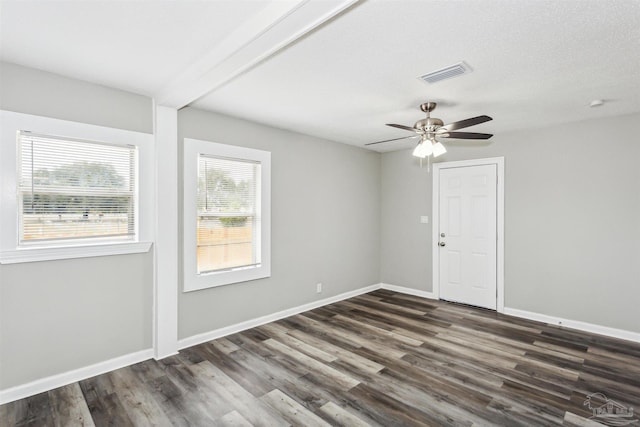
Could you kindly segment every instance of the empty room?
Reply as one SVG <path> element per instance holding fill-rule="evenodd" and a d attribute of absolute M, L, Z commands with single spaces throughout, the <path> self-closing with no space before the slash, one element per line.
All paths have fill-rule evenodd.
<path fill-rule="evenodd" d="M 607 426 L 640 425 L 640 0 L 0 0 L 0 426 Z"/>

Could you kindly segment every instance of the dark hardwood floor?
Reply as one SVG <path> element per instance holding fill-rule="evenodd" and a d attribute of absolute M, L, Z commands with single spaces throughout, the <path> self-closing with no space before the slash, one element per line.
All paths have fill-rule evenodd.
<path fill-rule="evenodd" d="M 607 423 L 636 420 L 632 425 L 640 426 L 637 414 L 613 419 L 602 414 L 591 420 L 592 408 L 607 402 L 618 409 L 640 408 L 640 345 L 510 317 L 490 311 L 380 290 L 180 351 L 178 355 L 159 361 L 151 360 L 1 406 L 0 418 L 2 426 L 66 426 L 78 425 L 115 426 L 183 426 L 319 426 L 324 425 L 365 426 L 477 425 L 532 426 L 540 425 L 589 426 L 600 420 Z"/>

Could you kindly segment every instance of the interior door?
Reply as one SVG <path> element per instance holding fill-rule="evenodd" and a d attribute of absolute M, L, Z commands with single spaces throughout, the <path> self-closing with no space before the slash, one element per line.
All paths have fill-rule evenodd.
<path fill-rule="evenodd" d="M 440 298 L 495 310 L 497 305 L 497 168 L 495 164 L 486 165 L 446 168 L 439 169 L 439 242 L 438 240 Z"/>

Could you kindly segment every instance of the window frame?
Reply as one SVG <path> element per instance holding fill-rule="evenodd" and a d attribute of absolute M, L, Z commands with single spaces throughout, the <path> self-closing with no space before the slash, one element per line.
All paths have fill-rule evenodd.
<path fill-rule="evenodd" d="M 153 135 L 139 132 L 105 127 L 45 117 L 0 110 L 0 186 L 2 190 L 0 196 L 0 264 L 7 264 L 135 253 L 147 252 L 152 244 L 154 233 L 154 156 Z M 91 141 L 103 142 L 113 145 L 136 146 L 138 153 L 136 196 L 136 231 L 134 239 L 125 241 L 105 238 L 83 241 L 63 240 L 34 242 L 20 244 L 18 193 L 18 132 L 22 130 L 39 134 Z"/>
<path fill-rule="evenodd" d="M 271 153 L 267 151 L 188 138 L 184 138 L 183 171 L 184 180 L 183 203 L 183 270 L 184 276 L 183 291 L 188 292 L 269 277 L 271 273 L 271 169 Z M 260 187 L 257 192 L 260 198 L 258 202 L 260 209 L 259 213 L 261 225 L 257 245 L 261 256 L 260 265 L 208 272 L 197 274 L 197 219 L 198 163 L 201 155 L 243 161 L 248 161 L 260 163 Z"/>

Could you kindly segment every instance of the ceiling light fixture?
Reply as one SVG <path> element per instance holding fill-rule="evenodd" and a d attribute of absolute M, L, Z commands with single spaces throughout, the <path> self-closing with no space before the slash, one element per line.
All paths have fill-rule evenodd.
<path fill-rule="evenodd" d="M 434 136 L 431 136 L 429 139 L 426 135 L 422 135 L 421 140 L 418 144 L 413 151 L 413 156 L 423 159 L 431 155 L 435 158 L 441 155 L 446 153 L 446 149 L 443 144 L 436 140 Z"/>
<path fill-rule="evenodd" d="M 589 106 L 593 108 L 594 107 L 596 107 L 604 105 L 604 101 L 599 99 L 592 100 Z"/>
<path fill-rule="evenodd" d="M 415 122 L 414 126 L 409 126 L 392 123 L 386 124 L 388 126 L 412 132 L 411 136 L 389 139 L 365 144 L 365 146 L 413 138 L 420 137 L 420 141 L 413 151 L 412 155 L 421 159 L 430 158 L 429 156 L 438 157 L 447 152 L 446 148 L 436 138 L 472 139 L 479 140 L 483 140 L 491 138 L 492 134 L 468 132 L 458 132 L 457 130 L 483 123 L 493 120 L 490 116 L 483 115 L 451 123 L 445 125 L 441 119 L 429 116 L 431 112 L 436 108 L 436 102 L 428 102 L 421 104 L 420 109 L 426 113 L 426 117 Z"/>
<path fill-rule="evenodd" d="M 415 148 L 413 152 L 413 156 L 423 159 L 432 154 L 433 151 L 432 144 L 430 141 L 429 142 L 424 134 L 421 139 L 421 140 Z"/>
<path fill-rule="evenodd" d="M 447 151 L 443 144 L 435 140 L 435 138 L 431 140 L 433 144 L 432 149 L 434 158 L 446 153 Z"/>

